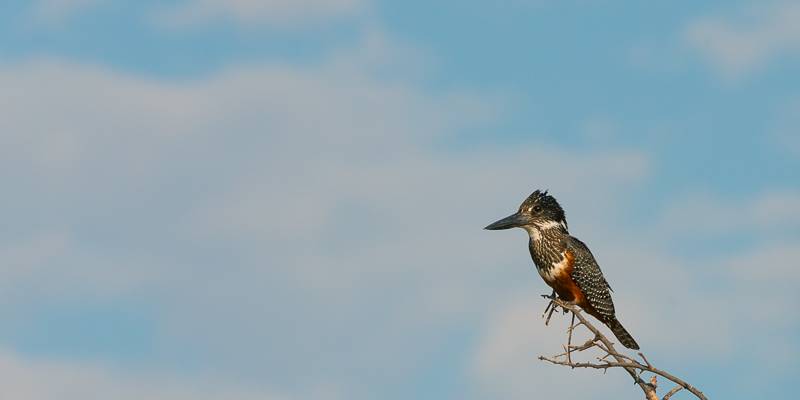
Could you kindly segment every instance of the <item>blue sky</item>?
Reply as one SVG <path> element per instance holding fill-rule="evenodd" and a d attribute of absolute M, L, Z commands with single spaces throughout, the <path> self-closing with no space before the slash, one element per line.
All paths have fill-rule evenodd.
<path fill-rule="evenodd" d="M 0 4 L 0 173 L 7 188 L 2 199 L 0 314 L 0 379 L 6 393 L 25 399 L 101 398 L 210 399 L 437 399 L 639 397 L 622 372 L 569 371 L 542 364 L 535 357 L 560 350 L 566 320 L 546 328 L 539 317 L 546 289 L 530 263 L 524 232 L 486 232 L 480 228 L 512 211 L 535 188 L 549 188 L 566 210 L 572 234 L 589 243 L 614 289 L 619 316 L 652 361 L 697 385 L 713 398 L 787 398 L 800 368 L 797 261 L 800 257 L 800 30 L 800 7 L 790 2 L 673 2 L 656 4 L 628 1 L 387 2 L 364 0 L 184 0 L 178 1 L 42 0 Z"/>

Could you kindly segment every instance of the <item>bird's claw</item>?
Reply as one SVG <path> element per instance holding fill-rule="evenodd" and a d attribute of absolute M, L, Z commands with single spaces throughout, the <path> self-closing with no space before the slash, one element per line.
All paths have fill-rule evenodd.
<path fill-rule="evenodd" d="M 554 289 L 550 295 L 543 294 L 542 297 L 550 300 L 547 305 L 542 316 L 544 319 L 546 316 L 545 325 L 547 326 L 554 311 L 556 310 L 557 306 L 555 302 L 556 298 L 556 293 Z"/>

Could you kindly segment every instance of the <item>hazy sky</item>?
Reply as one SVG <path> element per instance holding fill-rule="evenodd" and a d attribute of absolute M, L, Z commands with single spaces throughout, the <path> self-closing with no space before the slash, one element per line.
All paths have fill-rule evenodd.
<path fill-rule="evenodd" d="M 572 234 L 589 243 L 613 288 L 618 315 L 653 363 L 689 380 L 715 399 L 791 398 L 800 374 L 800 131 L 800 4 L 793 2 L 524 1 L 216 0 L 37 0 L 0 3 L 0 176 L 4 184 L 0 238 L 0 388 L 15 399 L 264 399 L 268 400 L 641 398 L 624 371 L 573 371 L 537 362 L 537 355 L 557 353 L 565 340 L 566 316 L 546 327 L 540 317 L 548 290 L 530 262 L 524 231 L 487 232 L 481 227 L 512 212 L 533 189 L 550 189 L 565 208 Z"/>

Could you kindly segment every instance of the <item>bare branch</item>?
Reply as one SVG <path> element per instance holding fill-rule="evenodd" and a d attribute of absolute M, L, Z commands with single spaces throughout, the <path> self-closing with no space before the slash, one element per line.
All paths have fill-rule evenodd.
<path fill-rule="evenodd" d="M 648 400 L 659 400 L 659 399 L 656 393 L 657 385 L 657 376 L 655 375 L 651 377 L 649 384 L 652 389 L 652 391 L 650 391 L 645 394 L 647 399 Z"/>
<path fill-rule="evenodd" d="M 648 367 L 652 367 L 652 366 L 642 352 L 638 352 L 638 354 L 643 360 Z"/>
<path fill-rule="evenodd" d="M 550 317 L 556 308 L 560 307 L 572 313 L 572 322 L 569 329 L 568 343 L 563 353 L 551 357 L 539 356 L 539 360 L 545 361 L 557 365 L 562 365 L 574 368 L 586 368 L 601 369 L 605 372 L 610 368 L 622 368 L 631 376 L 636 384 L 640 386 L 647 400 L 660 400 L 656 394 L 657 384 L 657 375 L 665 378 L 677 385 L 666 394 L 661 400 L 667 400 L 680 390 L 685 389 L 701 400 L 707 400 L 704 394 L 698 389 L 681 379 L 667 372 L 654 367 L 642 352 L 638 353 L 644 363 L 640 362 L 633 358 L 620 353 L 614 348 L 613 343 L 584 316 L 578 307 L 564 302 L 557 298 L 551 300 L 545 311 L 547 315 L 546 324 L 549 323 Z M 595 347 L 605 353 L 602 357 L 598 357 L 598 363 L 584 362 L 576 362 L 572 360 L 571 354 L 589 349 Z M 581 346 L 572 346 L 571 342 L 573 330 L 581 325 L 585 327 L 595 336 Z M 654 373 L 649 383 L 642 380 L 640 376 L 645 372 Z M 575 318 L 579 320 L 578 324 L 573 323 Z"/>
<path fill-rule="evenodd" d="M 670 391 L 666 393 L 662 399 L 663 400 L 669 400 L 674 394 L 683 389 L 683 387 L 679 385 L 678 385 L 674 387 L 670 390 Z"/>
<path fill-rule="evenodd" d="M 566 348 L 567 356 L 568 361 L 571 362 L 571 348 L 570 350 L 571 344 L 572 336 L 575 325 L 574 323 L 575 319 L 575 315 L 573 313 L 569 329 L 568 330 L 569 334 L 568 335 L 568 339 Z"/>

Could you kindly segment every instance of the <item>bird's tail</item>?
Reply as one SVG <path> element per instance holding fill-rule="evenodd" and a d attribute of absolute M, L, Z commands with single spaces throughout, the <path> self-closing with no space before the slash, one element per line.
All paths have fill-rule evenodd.
<path fill-rule="evenodd" d="M 630 334 L 621 324 L 616 318 L 614 318 L 608 322 L 607 325 L 611 330 L 623 346 L 630 349 L 638 350 L 639 346 Z"/>

